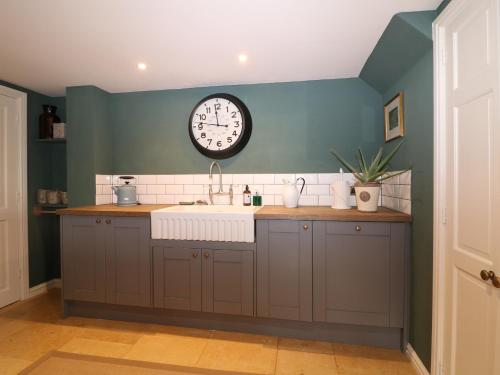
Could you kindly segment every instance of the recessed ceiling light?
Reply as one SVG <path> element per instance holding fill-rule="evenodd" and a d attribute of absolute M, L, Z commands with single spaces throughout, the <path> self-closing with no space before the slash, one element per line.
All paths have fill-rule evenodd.
<path fill-rule="evenodd" d="M 248 58 L 249 57 L 245 54 L 241 54 L 237 56 L 239 57 L 238 58 L 239 62 L 243 64 L 247 62 Z"/>
<path fill-rule="evenodd" d="M 147 65 L 146 64 L 141 62 L 142 63 L 138 63 L 137 66 L 138 69 L 143 71 L 147 69 Z"/>

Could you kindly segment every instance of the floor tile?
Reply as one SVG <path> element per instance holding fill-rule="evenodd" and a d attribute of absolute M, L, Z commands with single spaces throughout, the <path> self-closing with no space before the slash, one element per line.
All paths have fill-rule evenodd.
<path fill-rule="evenodd" d="M 124 358 L 129 359 L 153 362 L 191 366 L 195 365 L 207 343 L 208 338 L 161 333 L 152 335 L 145 335 L 141 337 Z"/>
<path fill-rule="evenodd" d="M 103 357 L 122 358 L 132 349 L 132 345 L 113 342 L 108 342 L 104 341 L 79 338 L 74 338 L 58 349 L 61 351 L 79 354 L 91 355 Z"/>
<path fill-rule="evenodd" d="M 339 370 L 339 374 L 358 375 L 378 374 L 389 375 L 416 375 L 416 373 L 406 356 L 398 350 L 361 346 L 341 344 L 333 344 L 336 362 Z"/>
<path fill-rule="evenodd" d="M 274 337 L 237 333 L 219 331 L 215 331 L 210 339 L 197 364 L 198 367 L 230 371 L 238 371 L 251 373 L 268 374 L 273 374 L 275 369 L 277 346 L 278 339 Z"/>
<path fill-rule="evenodd" d="M 31 361 L 24 360 L 20 359 L 4 357 L 0 356 L 0 374 L 5 375 L 11 375 L 17 374 L 22 370 L 27 367 L 31 364 Z"/>
<path fill-rule="evenodd" d="M 279 340 L 276 370 L 276 374 L 285 375 L 320 375 L 324 374 L 333 375 L 337 374 L 337 367 L 335 361 L 332 344 L 327 342 L 280 338 Z"/>

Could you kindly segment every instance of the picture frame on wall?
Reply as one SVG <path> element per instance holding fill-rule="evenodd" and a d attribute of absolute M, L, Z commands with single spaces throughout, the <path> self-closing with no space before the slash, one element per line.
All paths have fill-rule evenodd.
<path fill-rule="evenodd" d="M 399 93 L 386 103 L 384 107 L 384 122 L 385 138 L 385 142 L 388 142 L 396 138 L 403 137 L 404 135 L 404 115 L 403 92 L 399 92 Z"/>

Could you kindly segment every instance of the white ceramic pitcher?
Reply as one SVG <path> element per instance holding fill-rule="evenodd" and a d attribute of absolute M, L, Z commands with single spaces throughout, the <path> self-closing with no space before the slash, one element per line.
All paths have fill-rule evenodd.
<path fill-rule="evenodd" d="M 305 182 L 304 178 L 300 177 L 295 181 L 291 181 L 283 178 L 283 190 L 282 194 L 283 202 L 284 206 L 288 208 L 294 208 L 298 207 L 298 202 L 304 188 Z M 299 193 L 297 186 L 297 182 L 302 179 L 302 185 Z"/>

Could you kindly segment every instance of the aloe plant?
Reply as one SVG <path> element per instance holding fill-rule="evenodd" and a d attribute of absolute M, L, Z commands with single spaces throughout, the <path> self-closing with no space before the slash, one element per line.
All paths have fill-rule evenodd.
<path fill-rule="evenodd" d="M 332 154 L 348 171 L 352 173 L 357 180 L 362 184 L 379 183 L 384 180 L 406 172 L 409 168 L 394 174 L 387 175 L 389 164 L 396 154 L 403 142 L 403 141 L 396 145 L 392 151 L 383 158 L 383 147 L 380 147 L 376 155 L 372 159 L 370 164 L 368 165 L 362 151 L 358 147 L 357 158 L 359 168 L 355 167 L 348 162 L 334 149 L 330 150 Z"/>

